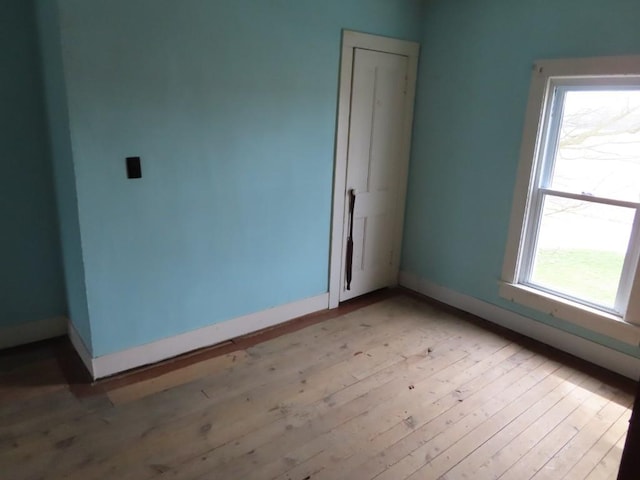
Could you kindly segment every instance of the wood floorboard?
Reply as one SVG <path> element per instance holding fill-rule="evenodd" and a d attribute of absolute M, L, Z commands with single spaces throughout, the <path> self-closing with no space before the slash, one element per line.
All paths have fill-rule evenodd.
<path fill-rule="evenodd" d="M 452 356 L 453 349 L 444 359 L 451 363 L 446 367 L 441 367 L 435 362 L 427 363 L 431 376 L 426 378 L 424 385 L 416 384 L 414 380 L 407 382 L 415 388 L 405 390 L 405 384 L 400 384 L 400 395 L 393 397 L 391 402 L 376 405 L 372 411 L 356 419 L 358 423 L 357 428 L 352 427 L 349 437 L 350 448 L 342 448 L 340 452 L 341 461 L 338 465 L 340 470 L 345 471 L 350 468 L 357 467 L 368 459 L 369 454 L 377 452 L 394 443 L 421 426 L 429 419 L 426 409 L 420 406 L 430 398 L 435 399 L 432 415 L 437 415 L 438 412 L 458 403 L 462 390 L 456 388 L 457 382 L 449 383 L 447 388 L 447 377 L 464 366 L 463 362 L 469 362 L 469 358 Z M 495 351 L 476 366 L 471 361 L 468 365 L 473 366 L 475 371 L 479 372 L 483 365 L 493 364 L 517 352 L 517 347 L 509 345 Z M 307 466 L 303 464 L 297 470 L 314 470 L 317 466 Z M 331 444 L 331 441 L 319 438 L 313 440 L 321 444 Z M 334 474 L 333 469 L 327 468 L 323 476 Z M 338 458 L 334 452 L 328 452 L 324 456 Z M 449 349 L 456 346 L 457 342 L 449 344 Z M 353 432 L 359 432 L 362 438 L 356 437 Z M 322 460 L 317 458 L 313 461 L 317 463 Z M 306 476 L 300 472 L 300 477 Z"/>
<path fill-rule="evenodd" d="M 607 426 L 613 423 L 619 418 L 627 412 L 629 405 L 626 408 L 614 400 L 609 400 L 607 404 L 580 429 L 576 433 L 566 444 L 551 457 L 547 458 L 546 462 L 543 466 L 532 478 L 536 480 L 547 478 L 563 478 L 567 473 L 579 459 L 582 454 L 589 449 L 604 432 Z"/>
<path fill-rule="evenodd" d="M 519 433 L 538 420 L 542 414 L 550 408 L 560 399 L 571 394 L 573 383 L 584 376 L 566 367 L 562 367 L 551 374 L 541 382 L 472 433 L 476 438 L 476 443 L 472 445 L 474 449 L 462 460 L 445 474 L 443 478 L 452 479 L 476 478 L 481 469 L 486 467 L 487 461 L 497 454 L 517 437 Z M 484 475 L 489 479 L 490 473 L 485 471 Z"/>
<path fill-rule="evenodd" d="M 606 432 L 598 438 L 598 439 L 591 447 L 569 471 L 563 478 L 567 480 L 575 479 L 586 479 L 599 464 L 607 456 L 613 445 L 626 435 L 630 413 L 629 411 L 628 414 L 622 415 L 616 422 L 609 426 Z M 617 465 L 609 465 L 609 469 L 613 470 L 617 469 Z"/>
<path fill-rule="evenodd" d="M 381 385 L 379 387 L 360 389 L 346 389 L 333 393 L 328 404 L 329 410 L 324 404 L 325 400 L 312 408 L 309 414 L 316 415 L 319 409 L 327 410 L 326 418 L 320 417 L 319 422 L 314 420 L 317 430 L 322 435 L 313 435 L 309 436 L 316 445 L 322 446 L 324 442 L 318 441 L 324 435 L 335 435 L 346 428 L 351 427 L 351 431 L 358 430 L 351 425 L 358 424 L 361 420 L 378 419 L 374 424 L 379 428 L 387 428 L 407 418 L 406 411 L 392 412 L 393 407 L 397 409 L 397 401 L 401 398 L 420 398 L 422 392 L 429 388 L 430 378 L 438 382 L 437 376 L 445 376 L 453 371 L 453 367 L 466 359 L 455 349 L 438 357 L 426 357 L 421 361 L 412 365 L 406 376 L 396 376 L 400 369 L 393 369 L 383 372 L 384 377 L 395 376 L 391 381 L 381 383 L 374 376 L 370 379 Z M 304 436 L 305 432 L 300 431 L 301 441 L 308 440 Z M 366 409 L 367 405 L 376 405 L 372 409 Z M 339 423 L 337 427 L 331 428 L 333 422 Z M 421 377 L 421 382 L 415 381 Z M 343 448 L 340 455 L 346 450 Z"/>
<path fill-rule="evenodd" d="M 269 444 L 273 435 L 289 427 L 288 435 L 278 440 L 278 449 L 290 444 L 293 449 L 301 442 L 330 431 L 332 426 L 343 423 L 367 410 L 367 405 L 374 403 L 380 404 L 393 397 L 399 392 L 409 391 L 408 386 L 416 382 L 412 379 L 418 374 L 417 369 L 421 368 L 421 363 L 427 364 L 433 360 L 441 366 L 433 366 L 432 372 L 444 374 L 443 368 L 452 360 L 444 354 L 441 358 L 428 356 L 423 357 L 409 374 L 409 378 L 397 377 L 400 369 L 391 368 L 344 388 L 340 385 L 338 389 L 323 387 L 324 391 L 312 405 L 302 405 L 287 416 L 293 421 L 281 417 L 279 422 L 269 424 L 260 430 L 252 432 L 245 441 L 226 445 L 216 453 L 212 460 L 219 458 L 220 454 L 232 449 L 236 454 L 226 455 L 244 466 L 245 462 L 242 453 L 254 450 L 262 444 L 266 448 L 253 452 L 253 456 L 260 454 L 271 459 L 273 446 Z M 359 355 L 350 359 L 351 363 L 366 361 L 366 356 Z M 199 463 L 201 470 L 207 471 L 209 460 L 205 464 Z M 440 347 L 435 347 L 434 351 L 440 351 Z M 411 365 L 412 358 L 406 364 Z M 414 384 L 414 390 L 420 387 Z M 221 464 L 216 467 L 222 468 Z"/>
<path fill-rule="evenodd" d="M 282 480 L 521 479 L 615 479 L 623 448 L 635 383 L 458 311 L 401 291 L 386 291 L 351 302 L 335 311 L 317 314 L 185 356 L 94 383 L 88 382 L 66 340 L 56 340 L 0 353 L 0 477 L 15 479 L 203 479 Z"/>

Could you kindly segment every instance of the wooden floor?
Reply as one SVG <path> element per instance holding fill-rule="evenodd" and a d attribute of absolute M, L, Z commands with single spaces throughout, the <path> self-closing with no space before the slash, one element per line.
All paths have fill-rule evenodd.
<path fill-rule="evenodd" d="M 209 352 L 188 362 L 170 364 L 135 375 L 83 387 L 70 372 L 67 344 L 60 341 L 12 351 L 0 356 L 0 477 L 4 479 L 229 479 L 328 480 L 473 479 L 615 479 L 633 399 L 634 383 L 552 350 L 489 326 L 476 319 L 405 294 L 398 294 L 359 308 L 346 308 L 343 315 L 317 318 L 306 327 L 244 348 L 228 344 L 218 357 Z"/>

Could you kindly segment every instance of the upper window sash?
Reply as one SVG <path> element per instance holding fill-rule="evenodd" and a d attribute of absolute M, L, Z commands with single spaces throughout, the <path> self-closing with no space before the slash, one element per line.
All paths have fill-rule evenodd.
<path fill-rule="evenodd" d="M 564 191 L 557 188 L 551 188 L 556 160 L 560 141 L 561 124 L 564 114 L 565 96 L 569 92 L 587 91 L 591 92 L 602 91 L 619 91 L 638 90 L 640 86 L 640 76 L 636 77 L 584 77 L 580 78 L 550 77 L 548 81 L 545 111 L 545 115 L 541 120 L 541 127 L 537 143 L 541 146 L 536 153 L 535 161 L 541 165 L 536 173 L 536 182 L 532 182 L 532 188 L 545 188 L 551 190 Z"/>

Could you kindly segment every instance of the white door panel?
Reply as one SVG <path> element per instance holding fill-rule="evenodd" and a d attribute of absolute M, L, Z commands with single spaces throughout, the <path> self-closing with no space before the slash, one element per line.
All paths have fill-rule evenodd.
<path fill-rule="evenodd" d="M 340 300 L 345 300 L 395 283 L 398 271 L 392 260 L 394 249 L 400 249 L 396 243 L 398 224 L 403 199 L 399 194 L 404 189 L 400 182 L 406 182 L 401 172 L 406 171 L 406 165 L 402 165 L 402 142 L 405 132 L 406 104 L 405 100 L 408 69 L 408 57 L 399 55 L 355 48 L 354 55 L 347 163 L 346 194 L 344 222 L 342 285 Z M 349 207 L 349 195 L 351 188 L 357 191 L 353 216 L 353 233 L 352 280 L 348 290 L 345 273 L 348 267 L 346 260 L 347 240 L 351 218 Z"/>

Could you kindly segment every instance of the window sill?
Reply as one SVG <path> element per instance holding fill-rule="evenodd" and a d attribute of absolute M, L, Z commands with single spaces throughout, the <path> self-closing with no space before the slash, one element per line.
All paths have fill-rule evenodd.
<path fill-rule="evenodd" d="M 500 281 L 499 286 L 499 292 L 500 296 L 515 303 L 523 305 L 549 315 L 569 322 L 592 331 L 634 346 L 640 345 L 640 326 L 626 322 L 619 317 L 564 299 L 551 295 L 523 285 L 513 284 Z"/>

